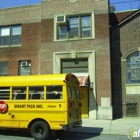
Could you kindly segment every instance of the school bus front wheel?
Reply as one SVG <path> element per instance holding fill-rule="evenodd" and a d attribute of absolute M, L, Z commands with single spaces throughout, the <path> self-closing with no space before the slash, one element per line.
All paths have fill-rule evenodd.
<path fill-rule="evenodd" d="M 32 137 L 36 140 L 47 140 L 48 136 L 49 138 L 50 132 L 50 128 L 48 124 L 46 122 L 42 121 L 36 121 L 38 122 L 33 123 L 31 127 L 31 131 L 30 129 Z"/>

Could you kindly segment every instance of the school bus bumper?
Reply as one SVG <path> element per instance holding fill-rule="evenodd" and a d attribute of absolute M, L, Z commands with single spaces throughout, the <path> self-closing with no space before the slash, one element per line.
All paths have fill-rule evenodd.
<path fill-rule="evenodd" d="M 78 121 L 67 125 L 63 125 L 62 127 L 63 128 L 61 129 L 66 131 L 72 128 L 82 127 L 82 120 Z"/>

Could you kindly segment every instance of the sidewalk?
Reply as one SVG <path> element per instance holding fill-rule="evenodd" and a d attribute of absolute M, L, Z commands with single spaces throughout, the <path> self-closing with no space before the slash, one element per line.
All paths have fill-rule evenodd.
<path fill-rule="evenodd" d="M 136 132 L 137 131 L 140 130 L 140 117 L 130 117 L 128 118 L 123 118 L 112 120 L 94 120 L 90 118 L 86 119 L 83 119 L 83 123 L 82 127 L 77 128 L 73 128 L 73 129 L 69 131 L 72 132 L 87 133 L 102 134 L 112 134 L 123 135 L 127 135 L 129 132 L 129 130 L 132 126 Z"/>

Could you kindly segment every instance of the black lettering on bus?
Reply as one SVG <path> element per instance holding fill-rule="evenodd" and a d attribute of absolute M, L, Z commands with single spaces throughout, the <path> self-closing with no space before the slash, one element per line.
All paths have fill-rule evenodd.
<path fill-rule="evenodd" d="M 14 108 L 26 108 L 26 105 L 24 104 L 16 104 L 15 103 Z"/>
<path fill-rule="evenodd" d="M 35 105 L 29 104 L 28 103 L 27 108 L 35 108 Z"/>
<path fill-rule="evenodd" d="M 43 106 L 41 105 L 36 105 L 36 108 L 43 108 Z"/>

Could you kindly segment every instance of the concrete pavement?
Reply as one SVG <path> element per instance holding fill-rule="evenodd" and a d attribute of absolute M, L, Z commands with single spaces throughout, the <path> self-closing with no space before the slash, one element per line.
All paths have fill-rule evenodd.
<path fill-rule="evenodd" d="M 140 117 L 124 117 L 126 118 L 122 118 L 113 120 L 94 120 L 90 118 L 86 119 L 83 119 L 83 122 L 82 127 L 77 128 L 73 128 L 73 129 L 69 131 L 71 132 L 75 132 L 86 133 L 103 134 L 111 134 L 122 135 L 126 135 L 130 132 L 130 128 L 134 127 L 134 131 L 139 131 L 140 129 Z"/>

